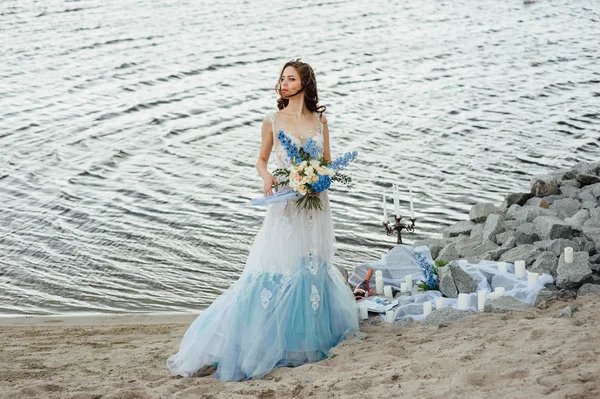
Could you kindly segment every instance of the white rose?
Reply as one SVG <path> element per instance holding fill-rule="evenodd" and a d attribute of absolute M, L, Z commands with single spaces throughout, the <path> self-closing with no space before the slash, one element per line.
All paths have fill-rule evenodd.
<path fill-rule="evenodd" d="M 310 165 L 315 169 L 319 168 L 320 166 L 320 162 L 317 160 L 313 159 L 310 161 Z"/>
<path fill-rule="evenodd" d="M 307 190 L 305 186 L 303 185 L 298 188 L 298 192 L 303 195 L 307 194 Z"/>

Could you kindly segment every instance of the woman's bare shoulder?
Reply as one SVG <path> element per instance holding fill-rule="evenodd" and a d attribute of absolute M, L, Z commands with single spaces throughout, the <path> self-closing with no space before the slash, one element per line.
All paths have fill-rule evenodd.
<path fill-rule="evenodd" d="M 324 113 L 321 113 L 319 117 L 321 122 L 324 124 L 327 124 L 327 119 Z"/>

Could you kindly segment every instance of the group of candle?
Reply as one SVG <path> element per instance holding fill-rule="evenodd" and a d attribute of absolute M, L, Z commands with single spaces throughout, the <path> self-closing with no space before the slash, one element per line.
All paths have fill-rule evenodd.
<path fill-rule="evenodd" d="M 379 295 L 383 294 L 385 297 L 392 298 L 392 286 L 384 286 L 382 271 L 376 271 L 376 293 Z M 469 310 L 469 294 L 461 293 L 458 296 L 457 308 L 460 310 Z M 521 260 L 517 260 L 514 264 L 515 268 L 515 276 L 521 278 L 525 278 L 525 261 Z M 478 290 L 478 311 L 484 311 L 486 300 L 487 302 L 487 290 Z M 412 279 L 412 275 L 407 275 L 404 282 L 401 283 L 401 293 L 411 292 L 413 287 Z M 539 273 L 529 272 L 527 276 L 528 278 L 528 288 L 534 287 L 538 284 Z M 574 262 L 573 247 L 566 247 L 564 251 L 565 255 L 565 262 L 569 264 Z M 493 300 L 505 295 L 505 287 L 496 287 L 494 292 L 490 292 L 490 299 Z M 432 303 L 429 301 L 423 303 L 423 314 L 426 316 L 432 312 Z M 360 307 L 360 313 L 361 319 L 368 319 L 368 308 L 365 304 Z M 395 311 L 388 310 L 385 318 L 388 323 L 393 323 L 395 319 Z M 435 299 L 436 310 L 444 307 L 444 297 L 439 297 Z M 507 273 L 507 262 L 498 262 L 498 272 Z M 412 200 L 411 202 L 411 212 L 412 210 Z"/>
<path fill-rule="evenodd" d="M 392 286 L 384 286 L 382 271 L 378 270 L 379 271 L 375 271 L 376 287 L 376 295 L 383 295 L 389 298 L 393 298 L 392 290 Z M 413 288 L 412 275 L 405 275 L 405 282 L 401 282 L 401 292 L 406 293 L 411 292 Z"/>
<path fill-rule="evenodd" d="M 400 207 L 399 202 L 400 198 L 399 189 L 398 187 L 394 182 L 393 187 L 393 196 L 394 212 L 396 217 L 400 217 Z M 383 215 L 384 221 L 387 221 L 388 216 L 387 213 L 387 206 L 386 195 L 384 191 L 383 196 Z M 411 219 L 415 219 L 414 211 L 414 207 L 412 195 L 412 190 L 409 189 L 409 195 L 410 207 Z"/>

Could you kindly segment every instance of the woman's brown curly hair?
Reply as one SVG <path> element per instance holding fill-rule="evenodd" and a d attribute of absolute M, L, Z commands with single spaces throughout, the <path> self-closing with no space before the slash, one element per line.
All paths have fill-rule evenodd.
<path fill-rule="evenodd" d="M 326 106 L 318 105 L 319 100 L 318 95 L 316 77 L 312 67 L 307 63 L 301 62 L 299 58 L 295 60 L 286 62 L 282 68 L 277 82 L 275 86 L 275 90 L 279 95 L 277 102 L 278 109 L 283 109 L 288 106 L 289 100 L 282 97 L 281 90 L 281 78 L 286 67 L 290 66 L 296 69 L 300 76 L 301 80 L 301 84 L 304 91 L 305 104 L 310 111 L 319 113 L 319 118 L 326 110 Z"/>

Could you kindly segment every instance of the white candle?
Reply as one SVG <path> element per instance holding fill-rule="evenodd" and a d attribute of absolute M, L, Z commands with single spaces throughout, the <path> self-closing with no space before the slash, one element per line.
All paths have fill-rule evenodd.
<path fill-rule="evenodd" d="M 413 199 L 412 194 L 412 192 L 409 188 L 409 192 L 410 206 L 411 218 L 413 219 L 415 218 L 414 211 Z"/>
<path fill-rule="evenodd" d="M 490 300 L 494 300 L 497 299 L 498 295 L 497 296 L 497 292 L 491 292 L 490 295 Z"/>
<path fill-rule="evenodd" d="M 573 248 L 571 247 L 566 247 L 564 250 L 565 257 L 565 261 L 568 265 L 569 264 L 573 263 L 574 257 L 573 252 Z"/>
<path fill-rule="evenodd" d="M 405 282 L 402 282 L 401 285 L 401 293 L 405 293 L 408 292 L 407 285 Z"/>
<path fill-rule="evenodd" d="M 392 287 L 390 286 L 384 286 L 384 293 L 385 297 L 392 298 Z"/>
<path fill-rule="evenodd" d="M 503 287 L 496 287 L 495 291 L 497 299 L 499 297 L 504 296 L 505 292 L 505 288 Z"/>
<path fill-rule="evenodd" d="M 407 289 L 408 291 L 412 291 L 413 288 L 412 275 L 406 275 L 405 277 L 405 281 L 407 285 Z"/>
<path fill-rule="evenodd" d="M 507 273 L 507 263 L 505 262 L 499 262 L 498 265 L 498 271 L 502 273 Z"/>
<path fill-rule="evenodd" d="M 383 216 L 384 222 L 387 221 L 388 216 L 387 215 L 386 198 L 385 191 L 383 194 Z"/>
<path fill-rule="evenodd" d="M 363 321 L 364 320 L 368 318 L 368 306 L 366 305 L 361 305 L 359 306 L 360 312 L 360 317 Z"/>
<path fill-rule="evenodd" d="M 469 306 L 469 295 L 465 293 L 460 293 L 458 296 L 458 310 L 468 310 Z"/>
<path fill-rule="evenodd" d="M 435 299 L 436 309 L 440 309 L 444 307 L 444 299 L 443 297 L 439 297 Z"/>
<path fill-rule="evenodd" d="M 538 282 L 539 276 L 539 274 L 537 273 L 530 272 L 528 275 L 528 288 L 532 288 L 536 286 Z"/>
<path fill-rule="evenodd" d="M 383 278 L 381 275 L 377 275 L 379 276 L 376 276 L 376 294 L 378 295 L 382 295 L 384 292 L 384 283 Z"/>
<path fill-rule="evenodd" d="M 386 322 L 391 323 L 393 323 L 395 320 L 395 312 L 391 310 L 390 310 L 386 312 L 386 316 L 385 318 Z"/>
<path fill-rule="evenodd" d="M 525 276 L 525 261 L 521 260 L 517 260 L 514 265 L 515 265 L 515 274 L 517 278 L 524 278 Z"/>
<path fill-rule="evenodd" d="M 399 195 L 398 188 L 396 184 L 394 184 L 394 210 L 395 214 L 397 217 L 400 216 L 399 201 Z"/>
<path fill-rule="evenodd" d="M 432 309 L 432 303 L 430 302 L 424 302 L 423 305 L 423 311 L 425 316 L 429 315 L 431 313 Z"/>
<path fill-rule="evenodd" d="M 480 312 L 485 310 L 484 309 L 486 301 L 486 297 L 487 291 L 485 290 L 482 290 L 478 291 L 478 309 Z"/>

